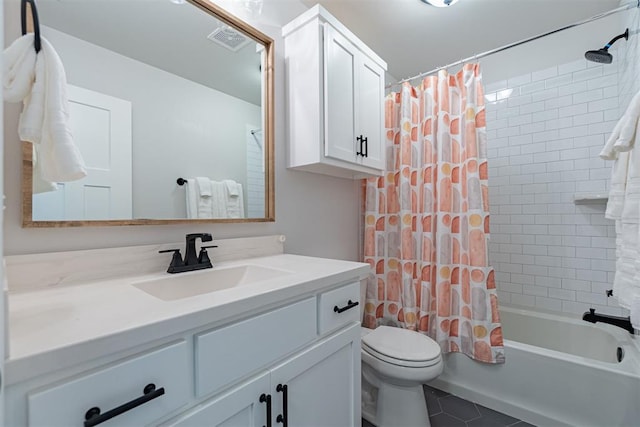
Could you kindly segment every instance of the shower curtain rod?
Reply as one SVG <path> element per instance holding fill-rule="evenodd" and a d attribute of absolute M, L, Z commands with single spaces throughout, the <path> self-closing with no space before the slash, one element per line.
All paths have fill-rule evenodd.
<path fill-rule="evenodd" d="M 403 83 L 435 73 L 441 70 L 463 64 L 472 60 L 477 60 L 490 55 L 501 52 L 556 33 L 588 23 L 595 21 L 613 14 L 631 9 L 640 7 L 640 0 L 608 11 L 557 29 L 525 39 L 491 50 L 483 52 L 444 66 L 439 67 L 427 72 L 421 73 L 412 77 L 406 78 L 384 87 L 388 89 Z"/>

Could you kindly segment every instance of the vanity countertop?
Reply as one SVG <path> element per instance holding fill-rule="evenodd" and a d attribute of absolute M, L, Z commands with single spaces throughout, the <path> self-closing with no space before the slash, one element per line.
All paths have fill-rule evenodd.
<path fill-rule="evenodd" d="M 316 293 L 355 278 L 362 279 L 369 273 L 370 265 L 362 263 L 285 254 L 280 254 L 247 259 L 219 262 L 214 269 L 246 265 L 287 270 L 290 274 L 218 291 L 166 302 L 131 285 L 136 282 L 167 276 L 165 272 L 104 280 L 80 285 L 48 288 L 9 294 L 10 353 L 6 366 L 6 385 L 12 384 L 51 370 L 72 366 L 129 348 L 138 343 L 145 343 L 179 334 L 192 329 L 240 318 L 253 311 L 257 312 Z M 200 272 L 189 272 L 176 275 L 181 276 Z"/>

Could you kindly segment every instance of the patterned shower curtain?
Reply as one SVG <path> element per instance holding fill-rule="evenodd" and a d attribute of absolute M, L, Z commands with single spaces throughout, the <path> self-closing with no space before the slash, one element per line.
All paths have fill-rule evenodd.
<path fill-rule="evenodd" d="M 489 227 L 487 150 L 484 97 L 479 64 L 467 64 L 456 75 L 449 75 L 444 69 L 436 76 L 426 77 L 417 88 L 405 82 L 399 93 L 390 93 L 385 102 L 385 119 L 388 169 L 383 177 L 365 180 L 365 234 L 364 259 L 372 265 L 374 273 L 368 280 L 363 325 L 370 328 L 380 325 L 392 325 L 423 332 L 438 342 L 443 352 L 461 352 L 479 361 L 490 363 L 504 363 L 503 342 L 493 269 L 489 264 L 487 247 Z"/>

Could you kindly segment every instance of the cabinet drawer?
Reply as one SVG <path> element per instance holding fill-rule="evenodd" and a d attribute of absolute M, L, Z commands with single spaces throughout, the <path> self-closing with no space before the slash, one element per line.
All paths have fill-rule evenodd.
<path fill-rule="evenodd" d="M 360 307 L 359 303 L 360 295 L 360 283 L 356 282 L 322 294 L 318 298 L 318 310 L 319 314 L 318 331 L 320 335 L 327 333 L 351 322 L 355 322 L 360 321 Z"/>
<path fill-rule="evenodd" d="M 182 406 L 191 398 L 190 386 L 192 375 L 189 365 L 189 351 L 185 340 L 168 346 L 46 389 L 28 394 L 28 414 L 29 426 L 66 427 L 83 425 L 88 410 L 95 407 L 99 408 L 101 415 L 143 396 L 145 387 L 149 384 L 154 384 L 157 392 L 146 397 L 158 396 L 114 417 L 103 425 L 136 426 L 146 425 Z"/>
<path fill-rule="evenodd" d="M 316 338 L 316 323 L 317 315 L 315 298 L 310 298 L 290 305 L 231 325 L 195 336 L 196 372 L 196 395 L 200 397 L 216 390 L 236 380 L 273 362 L 310 342 Z"/>

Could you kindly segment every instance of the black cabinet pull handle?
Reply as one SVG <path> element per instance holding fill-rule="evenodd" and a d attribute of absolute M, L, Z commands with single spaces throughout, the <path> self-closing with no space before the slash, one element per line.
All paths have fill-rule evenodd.
<path fill-rule="evenodd" d="M 340 308 L 336 305 L 333 310 L 336 313 L 341 313 L 355 307 L 359 305 L 359 303 L 358 301 L 354 302 L 352 300 L 348 300 L 348 304 L 345 306 L 341 308 Z"/>
<path fill-rule="evenodd" d="M 363 144 L 364 140 L 362 136 L 363 135 L 361 135 L 356 138 L 357 143 L 358 141 L 359 143 L 359 147 L 357 151 L 356 150 L 356 155 L 363 156 L 364 156 L 363 148 Z"/>
<path fill-rule="evenodd" d="M 262 403 L 266 403 L 266 415 L 267 421 L 266 426 L 262 426 L 265 427 L 272 427 L 272 420 L 271 422 L 272 414 L 272 398 L 270 394 L 266 394 L 264 393 L 260 395 L 259 401 Z"/>
<path fill-rule="evenodd" d="M 365 149 L 363 154 L 363 157 L 368 157 L 368 139 L 369 138 L 365 137 L 363 139 Z"/>
<path fill-rule="evenodd" d="M 144 395 L 113 409 L 102 414 L 99 407 L 93 407 L 88 410 L 85 415 L 84 427 L 92 427 L 102 423 L 121 414 L 137 407 L 165 394 L 165 389 L 162 387 L 157 390 L 155 384 L 151 383 L 144 387 Z"/>
<path fill-rule="evenodd" d="M 287 402 L 288 398 L 288 389 L 287 385 L 278 384 L 276 388 L 276 392 L 283 392 L 283 401 L 282 405 L 283 413 L 278 415 L 276 419 L 276 423 L 282 423 L 284 427 L 288 427 L 288 412 L 287 408 L 288 404 Z"/>

